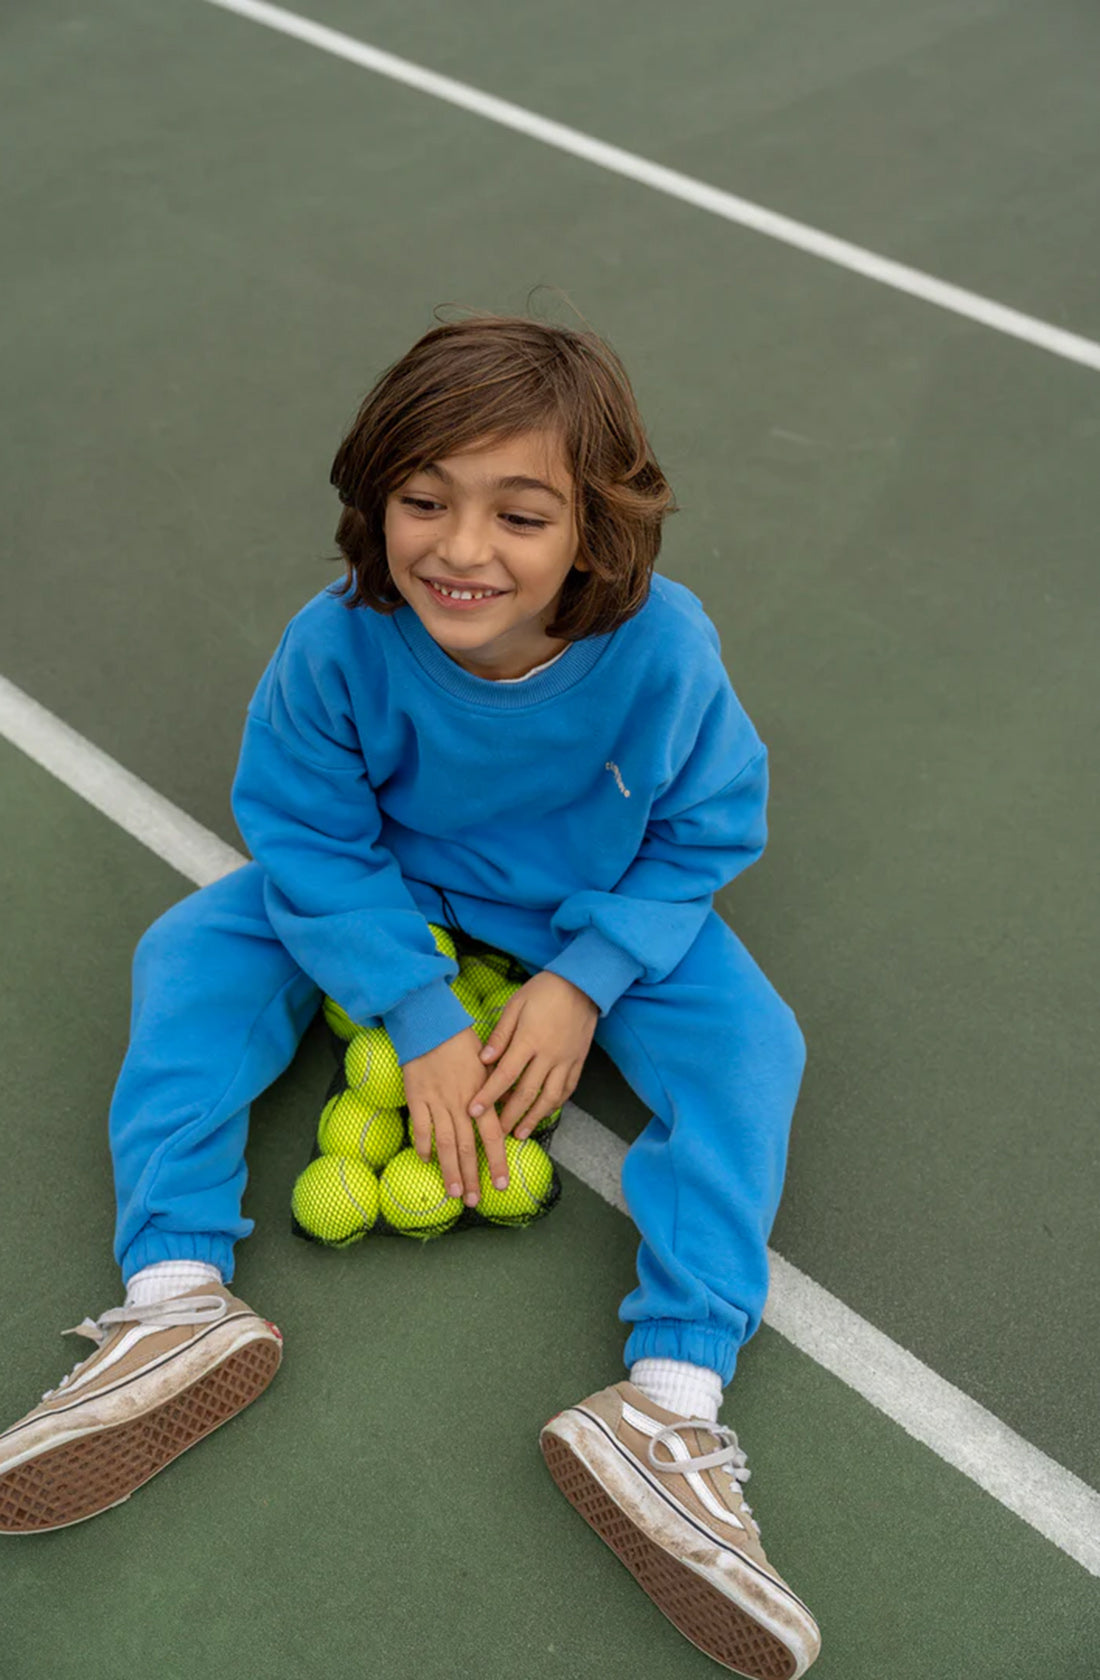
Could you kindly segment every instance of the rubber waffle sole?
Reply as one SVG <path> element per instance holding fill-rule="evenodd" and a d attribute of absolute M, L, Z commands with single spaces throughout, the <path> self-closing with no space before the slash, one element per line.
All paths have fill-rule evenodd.
<path fill-rule="evenodd" d="M 591 1527 L 615 1553 L 666 1617 L 694 1644 L 706 1654 L 749 1680 L 788 1680 L 797 1671 L 797 1660 L 784 1644 L 749 1615 L 645 1534 L 615 1503 L 567 1444 L 552 1434 L 544 1434 L 540 1442 L 546 1463 L 557 1485 Z"/>
<path fill-rule="evenodd" d="M 0 1477 L 0 1533 L 37 1533 L 77 1523 L 125 1501 L 137 1488 L 259 1396 L 273 1379 L 281 1359 L 281 1347 L 267 1340 L 256 1340 L 244 1346 L 164 1404 L 132 1422 L 97 1431 L 45 1452 Z"/>

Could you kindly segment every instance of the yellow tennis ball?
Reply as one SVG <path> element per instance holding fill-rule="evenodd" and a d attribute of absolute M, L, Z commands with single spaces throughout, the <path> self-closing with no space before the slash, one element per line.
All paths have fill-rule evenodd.
<path fill-rule="evenodd" d="M 499 978 L 509 978 L 512 973 L 515 960 L 507 952 L 492 950 L 479 952 L 475 960 L 489 969 Z"/>
<path fill-rule="evenodd" d="M 405 1123 L 400 1111 L 371 1103 L 359 1090 L 349 1088 L 326 1103 L 319 1121 L 317 1137 L 318 1146 L 324 1154 L 354 1158 L 378 1171 L 405 1146 Z"/>
<path fill-rule="evenodd" d="M 461 972 L 457 977 L 449 982 L 450 988 L 455 995 L 471 1015 L 476 1015 L 481 1007 L 481 999 L 480 995 L 473 985 Z"/>
<path fill-rule="evenodd" d="M 359 1028 L 342 1007 L 331 998 L 326 996 L 323 1001 L 323 1013 L 327 1023 L 336 1036 L 346 1041 L 351 1040 Z"/>
<path fill-rule="evenodd" d="M 484 956 L 480 954 L 460 960 L 460 977 L 473 991 L 480 1000 L 501 983 L 502 975 L 485 961 Z"/>
<path fill-rule="evenodd" d="M 553 1166 L 550 1158 L 533 1137 L 520 1142 L 511 1136 L 505 1136 L 504 1146 L 509 1176 L 508 1189 L 498 1190 L 494 1187 L 487 1157 L 479 1149 L 479 1178 L 481 1194 L 476 1210 L 492 1223 L 514 1226 L 527 1224 L 547 1204 L 553 1185 Z"/>
<path fill-rule="evenodd" d="M 510 981 L 500 982 L 487 993 L 482 1002 L 481 1012 L 483 1017 L 490 1017 L 497 1021 L 510 999 L 521 989 L 521 985 Z"/>
<path fill-rule="evenodd" d="M 474 1016 L 473 1025 L 483 1047 L 488 1040 L 493 1029 L 498 1023 L 499 1016 L 495 1013 L 486 1014 L 482 1005 L 475 1006 L 468 1005 Z M 493 1064 L 485 1064 L 485 1071 L 487 1075 L 492 1069 Z"/>
<path fill-rule="evenodd" d="M 389 1108 L 402 1108 L 406 1102 L 404 1078 L 392 1040 L 382 1026 L 359 1029 L 345 1052 L 345 1073 L 348 1085 L 373 1104 Z"/>
<path fill-rule="evenodd" d="M 449 931 L 441 925 L 429 923 L 428 925 L 438 950 L 449 957 L 458 960 L 456 947 L 453 939 Z"/>
<path fill-rule="evenodd" d="M 517 984 L 504 982 L 499 984 L 477 1005 L 476 1010 L 470 1004 L 466 1005 L 474 1015 L 474 1024 L 483 1044 L 488 1040 L 499 1021 L 507 1002 L 514 993 L 520 989 Z"/>
<path fill-rule="evenodd" d="M 379 1186 L 374 1174 L 361 1161 L 329 1155 L 321 1155 L 312 1161 L 298 1177 L 292 1193 L 292 1210 L 299 1224 L 318 1239 L 333 1246 L 345 1247 L 361 1239 L 377 1220 L 379 1208 Z"/>
<path fill-rule="evenodd" d="M 411 1146 L 397 1154 L 383 1170 L 380 1182 L 380 1209 L 384 1217 L 395 1230 L 424 1239 L 448 1230 L 464 1210 L 463 1198 L 448 1196 L 440 1166 L 434 1161 L 424 1162 Z"/>

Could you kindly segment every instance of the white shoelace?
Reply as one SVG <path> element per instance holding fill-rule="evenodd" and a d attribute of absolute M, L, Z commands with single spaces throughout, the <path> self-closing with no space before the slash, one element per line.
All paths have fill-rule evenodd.
<path fill-rule="evenodd" d="M 752 1508 L 743 1500 L 743 1486 L 751 1477 L 745 1451 L 740 1446 L 736 1432 L 727 1426 L 701 1419 L 684 1419 L 661 1427 L 649 1441 L 647 1447 L 648 1459 L 653 1468 L 664 1473 L 683 1474 L 714 1468 L 727 1472 L 738 1486 L 743 1510 L 751 1519 L 758 1538 L 760 1534 L 759 1526 L 752 1514 Z M 714 1452 L 685 1458 L 657 1459 L 654 1449 L 657 1443 L 686 1428 L 703 1429 L 727 1443 Z M 665 1444 L 671 1449 L 670 1443 L 666 1439 Z"/>
<path fill-rule="evenodd" d="M 212 1323 L 224 1316 L 228 1309 L 224 1298 L 214 1295 L 197 1296 L 110 1309 L 94 1320 L 88 1316 L 78 1325 L 62 1331 L 62 1335 L 77 1334 L 93 1340 L 99 1347 L 105 1339 L 110 1326 L 125 1323 L 141 1323 L 160 1329 L 178 1325 Z M 94 1354 L 76 1365 L 55 1388 L 47 1390 L 41 1397 L 42 1402 L 48 1400 L 67 1388 L 72 1379 L 94 1358 Z"/>

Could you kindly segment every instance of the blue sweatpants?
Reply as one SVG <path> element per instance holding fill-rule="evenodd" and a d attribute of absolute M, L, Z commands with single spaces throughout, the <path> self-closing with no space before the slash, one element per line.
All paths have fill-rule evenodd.
<path fill-rule="evenodd" d="M 625 1364 L 656 1355 L 714 1368 L 728 1384 L 739 1348 L 760 1326 L 768 1282 L 766 1242 L 780 1201 L 791 1122 L 806 1056 L 797 1020 L 723 919 L 712 910 L 695 942 L 673 972 L 656 985 L 633 983 L 598 1024 L 594 1036 L 652 1115 L 625 1158 L 621 1185 L 639 1235 L 638 1285 L 622 1302 L 618 1317 L 633 1326 L 624 1350 Z M 247 1174 L 244 1156 L 250 1105 L 287 1067 L 320 1002 L 320 991 L 276 938 L 263 907 L 261 867 L 250 863 L 176 904 L 142 937 L 135 954 L 131 1038 L 111 1104 L 109 1132 L 118 1206 L 114 1252 L 126 1283 L 143 1266 L 173 1257 L 210 1261 L 232 1281 L 235 1243 L 255 1228 L 240 1212 Z M 549 931 L 536 951 L 529 928 L 510 944 L 507 906 L 489 906 L 479 919 L 479 899 L 461 898 L 457 919 L 467 934 L 514 955 L 530 974 L 547 965 L 557 948 Z M 428 920 L 445 925 L 438 892 L 411 888 Z"/>

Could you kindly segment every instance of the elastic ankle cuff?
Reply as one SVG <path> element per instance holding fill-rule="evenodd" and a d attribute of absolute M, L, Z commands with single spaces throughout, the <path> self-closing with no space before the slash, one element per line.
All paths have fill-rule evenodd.
<path fill-rule="evenodd" d="M 628 1369 L 643 1358 L 662 1358 L 688 1362 L 717 1372 L 724 1387 L 728 1385 L 734 1374 L 740 1342 L 728 1332 L 714 1326 L 675 1320 L 651 1320 L 637 1324 L 626 1342 L 623 1360 Z"/>
<path fill-rule="evenodd" d="M 135 1239 L 120 1261 L 124 1285 L 128 1286 L 131 1277 L 146 1266 L 167 1260 L 191 1260 L 207 1262 L 217 1267 L 226 1285 L 230 1283 L 234 1270 L 234 1242 L 227 1237 L 206 1233 L 179 1233 L 160 1231 L 153 1227 L 146 1227 Z"/>

